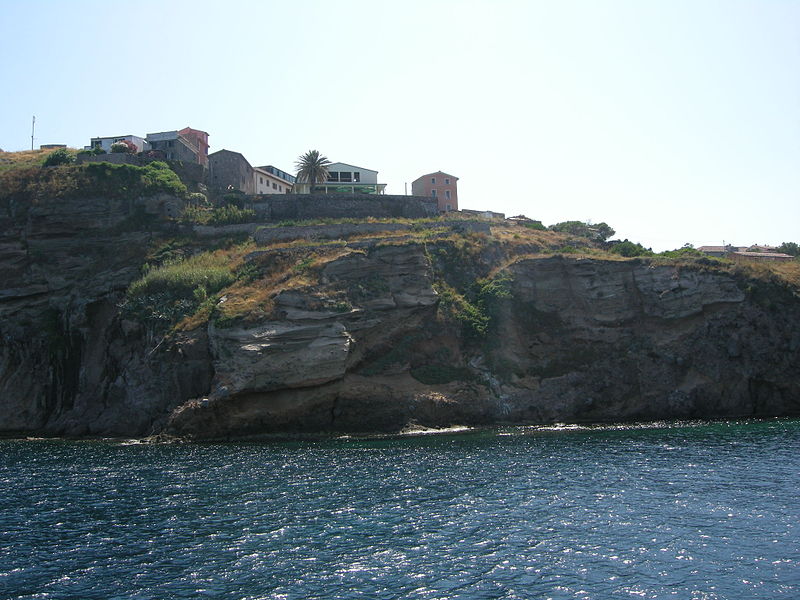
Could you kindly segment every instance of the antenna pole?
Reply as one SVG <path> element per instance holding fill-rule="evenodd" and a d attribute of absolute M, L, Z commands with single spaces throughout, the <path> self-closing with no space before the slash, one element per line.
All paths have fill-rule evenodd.
<path fill-rule="evenodd" d="M 34 150 L 34 141 L 35 121 L 35 114 L 32 118 L 32 125 L 31 144 L 31 150 Z"/>

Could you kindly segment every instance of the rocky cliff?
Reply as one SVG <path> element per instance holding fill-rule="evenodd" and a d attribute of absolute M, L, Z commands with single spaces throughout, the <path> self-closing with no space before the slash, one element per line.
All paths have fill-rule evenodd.
<path fill-rule="evenodd" d="M 413 425 L 431 427 L 507 423 L 580 422 L 800 414 L 800 298 L 795 287 L 771 274 L 760 276 L 724 263 L 653 260 L 614 260 L 609 257 L 564 255 L 553 252 L 564 239 L 494 226 L 491 234 L 436 229 L 348 238 L 335 243 L 246 245 L 236 272 L 248 275 L 196 305 L 187 304 L 185 320 L 158 325 L 125 308 L 130 286 L 158 247 L 184 245 L 183 255 L 205 251 L 212 242 L 173 231 L 173 225 L 156 222 L 136 207 L 100 199 L 7 208 L 0 224 L 0 431 L 17 434 L 140 436 L 164 434 L 204 439 L 239 438 L 269 433 L 398 431 Z"/>

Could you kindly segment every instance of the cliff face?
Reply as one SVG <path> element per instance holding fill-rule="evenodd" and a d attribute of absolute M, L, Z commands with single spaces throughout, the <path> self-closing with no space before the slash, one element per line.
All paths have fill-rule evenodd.
<path fill-rule="evenodd" d="M 685 265 L 515 254 L 490 239 L 477 240 L 473 254 L 459 253 L 458 239 L 352 241 L 315 267 L 313 281 L 280 285 L 264 314 L 226 321 L 214 319 L 188 333 L 157 334 L 119 309 L 128 284 L 137 277 L 154 235 L 131 222 L 136 209 L 88 201 L 64 209 L 46 204 L 4 219 L 0 242 L 0 431 L 11 432 L 139 436 L 163 433 L 200 438 L 225 438 L 294 431 L 396 431 L 406 427 L 569 421 L 574 422 L 800 414 L 800 298 L 785 284 L 752 281 L 705 264 Z M 260 249 L 246 257 L 255 272 L 267 272 L 283 250 Z M 235 291 L 221 295 L 220 303 L 230 302 Z"/>

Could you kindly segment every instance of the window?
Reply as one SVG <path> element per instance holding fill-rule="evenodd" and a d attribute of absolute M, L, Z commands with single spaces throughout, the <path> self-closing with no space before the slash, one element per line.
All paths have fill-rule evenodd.
<path fill-rule="evenodd" d="M 446 211 L 451 211 L 452 209 L 452 208 L 451 204 L 446 204 Z"/>
<path fill-rule="evenodd" d="M 353 172 L 353 181 L 356 182 L 360 182 L 360 172 Z"/>
<path fill-rule="evenodd" d="M 431 189 L 431 196 L 434 198 L 438 197 L 437 196 L 436 191 L 434 188 L 432 191 Z"/>
<path fill-rule="evenodd" d="M 277 185 L 274 181 L 272 184 L 272 188 L 275 189 L 277 189 Z"/>
<path fill-rule="evenodd" d="M 450 200 L 451 198 L 451 194 L 450 190 L 445 190 L 445 196 L 446 200 Z"/>
<path fill-rule="evenodd" d="M 259 183 L 263 184 L 263 177 L 259 176 Z"/>
<path fill-rule="evenodd" d="M 284 191 L 282 189 L 282 187 L 283 186 L 279 185 L 279 192 L 280 192 Z"/>
<path fill-rule="evenodd" d="M 450 184 L 450 182 L 449 178 L 445 178 L 445 184 L 448 185 Z"/>
<path fill-rule="evenodd" d="M 436 178 L 434 177 L 432 178 L 431 179 L 431 184 L 435 185 L 436 183 Z"/>
<path fill-rule="evenodd" d="M 339 181 L 339 172 L 329 172 L 328 175 L 328 181 L 337 182 Z"/>
<path fill-rule="evenodd" d="M 340 172 L 339 175 L 340 179 L 338 179 L 342 182 L 351 182 L 352 180 L 352 173 L 350 172 Z"/>

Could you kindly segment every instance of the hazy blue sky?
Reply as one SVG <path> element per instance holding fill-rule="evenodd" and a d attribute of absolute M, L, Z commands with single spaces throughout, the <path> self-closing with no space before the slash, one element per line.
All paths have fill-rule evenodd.
<path fill-rule="evenodd" d="M 404 193 L 404 183 L 438 169 L 459 177 L 460 206 L 527 215 L 549 224 L 565 220 L 607 221 L 623 237 L 660 250 L 683 245 L 800 242 L 800 0 L 538 1 L 252 1 L 84 1 L 0 0 L 0 148 L 8 151 L 30 148 L 31 115 L 36 115 L 36 142 L 85 146 L 91 137 L 154 132 L 192 126 L 209 132 L 212 152 L 224 148 L 242 152 L 253 165 L 271 164 L 291 172 L 300 153 L 316 148 L 333 160 L 377 170 L 389 193 Z"/>

